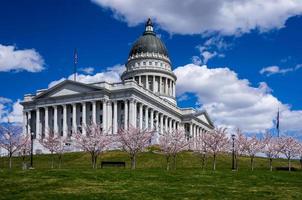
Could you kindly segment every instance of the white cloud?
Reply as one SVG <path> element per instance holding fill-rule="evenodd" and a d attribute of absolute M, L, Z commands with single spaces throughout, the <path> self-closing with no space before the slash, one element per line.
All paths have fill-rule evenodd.
<path fill-rule="evenodd" d="M 298 0 L 210 0 L 192 0 L 188 1 L 180 0 L 154 0 L 150 1 L 144 0 L 93 0 L 91 1 L 101 6 L 112 10 L 115 18 L 127 22 L 129 26 L 134 26 L 140 23 L 145 22 L 148 17 L 152 17 L 159 24 L 161 28 L 171 33 L 183 34 L 218 33 L 225 35 L 235 35 L 249 32 L 254 29 L 265 31 L 284 27 L 287 19 L 293 16 L 301 15 L 302 11 L 302 1 Z"/>
<path fill-rule="evenodd" d="M 43 70 L 44 68 L 44 61 L 42 57 L 36 50 L 32 49 L 19 50 L 14 46 L 7 46 L 0 44 L 0 72 L 17 71 L 39 72 Z"/>
<path fill-rule="evenodd" d="M 85 68 L 80 68 L 79 71 L 81 71 L 87 74 L 93 74 L 93 73 L 95 69 L 92 67 L 87 67 Z"/>
<path fill-rule="evenodd" d="M 22 114 L 23 108 L 21 104 L 20 105 L 20 100 L 18 100 L 15 102 L 14 102 L 10 99 L 4 97 L 0 97 L 0 123 L 7 122 L 8 122 L 8 120 L 13 123 L 21 123 L 23 119 L 23 112 Z"/>
<path fill-rule="evenodd" d="M 261 74 L 265 74 L 266 76 L 270 76 L 276 74 L 283 74 L 283 75 L 289 72 L 292 72 L 297 70 L 301 68 L 302 66 L 302 64 L 299 64 L 294 67 L 288 68 L 281 68 L 278 66 L 270 66 L 262 68 L 259 72 Z"/>
<path fill-rule="evenodd" d="M 201 109 L 206 109 L 217 125 L 225 125 L 229 127 L 238 127 L 246 131 L 253 132 L 259 132 L 273 127 L 273 120 L 275 119 L 278 108 L 281 110 L 281 129 L 288 131 L 295 131 L 302 130 L 302 111 L 292 111 L 289 106 L 281 103 L 278 99 L 271 94 L 271 90 L 267 84 L 263 82 L 259 83 L 259 87 L 253 87 L 247 79 L 239 79 L 236 73 L 228 68 L 220 68 L 210 69 L 205 66 L 198 66 L 193 64 L 189 64 L 184 66 L 176 68 L 174 71 L 177 76 L 177 95 L 180 96 L 189 92 L 195 94 L 198 98 L 198 102 L 201 106 Z"/>
<path fill-rule="evenodd" d="M 84 83 L 92 83 L 104 81 L 111 82 L 111 83 L 120 81 L 120 77 L 121 73 L 125 70 L 125 66 L 123 65 L 117 64 L 117 65 L 110 67 L 106 68 L 106 71 L 94 74 L 95 75 L 91 75 L 77 74 L 77 81 Z M 49 88 L 65 80 L 66 80 L 66 78 L 61 78 L 61 79 L 54 81 L 51 82 L 48 86 Z M 74 76 L 72 73 L 67 79 L 70 80 L 73 80 Z"/>

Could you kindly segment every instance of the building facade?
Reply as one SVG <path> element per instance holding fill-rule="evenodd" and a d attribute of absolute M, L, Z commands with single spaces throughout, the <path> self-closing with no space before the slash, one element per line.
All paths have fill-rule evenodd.
<path fill-rule="evenodd" d="M 80 131 L 85 135 L 85 129 L 81 128 L 91 123 L 100 124 L 102 129 L 110 134 L 116 134 L 119 128 L 127 128 L 131 125 L 138 128 L 154 130 L 158 135 L 163 134 L 167 131 L 183 128 L 188 139 L 196 137 L 206 131 L 213 129 L 214 127 L 206 111 L 197 111 L 192 108 L 178 108 L 175 95 L 177 78 L 173 72 L 167 50 L 163 42 L 158 38 L 153 30 L 153 25 L 150 19 L 146 23 L 144 34 L 132 45 L 126 65 L 126 69 L 121 76 L 122 81 L 117 83 L 99 82 L 88 84 L 81 83 L 76 81 L 66 80 L 48 89 L 37 90 L 36 94 L 29 94 L 25 95 L 22 104 L 24 108 L 23 113 L 24 123 L 23 121 L 24 134 L 33 134 L 36 142 L 35 150 L 42 150 L 37 141 L 49 134 L 50 130 L 55 133 L 67 138 L 71 136 L 73 131 Z"/>

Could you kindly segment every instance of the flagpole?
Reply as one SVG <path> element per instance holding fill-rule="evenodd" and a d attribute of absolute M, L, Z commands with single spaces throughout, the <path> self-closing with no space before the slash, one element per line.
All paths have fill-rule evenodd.
<path fill-rule="evenodd" d="M 280 137 L 280 115 L 279 108 L 278 106 L 277 119 L 276 126 L 277 132 L 277 136 Z"/>
<path fill-rule="evenodd" d="M 77 50 L 75 47 L 74 52 L 74 81 L 78 80 L 77 79 L 77 67 L 78 59 Z"/>

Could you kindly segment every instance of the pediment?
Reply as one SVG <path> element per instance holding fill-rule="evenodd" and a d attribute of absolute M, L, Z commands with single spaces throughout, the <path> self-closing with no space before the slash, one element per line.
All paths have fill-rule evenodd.
<path fill-rule="evenodd" d="M 98 88 L 94 86 L 89 85 L 77 82 L 67 80 L 52 87 L 40 94 L 41 95 L 36 96 L 36 99 L 41 98 L 54 98 L 56 97 L 73 95 L 88 93 L 91 92 L 98 90 Z"/>
<path fill-rule="evenodd" d="M 196 117 L 205 123 L 211 126 L 213 126 L 213 123 L 209 117 L 206 111 L 201 111 L 203 112 L 199 112 L 196 116 Z"/>

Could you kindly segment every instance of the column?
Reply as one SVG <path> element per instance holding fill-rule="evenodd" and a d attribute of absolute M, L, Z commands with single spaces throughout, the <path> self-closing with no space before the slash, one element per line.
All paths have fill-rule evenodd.
<path fill-rule="evenodd" d="M 45 122 L 45 126 L 44 129 L 45 127 L 44 131 L 45 137 L 48 137 L 49 135 L 49 111 L 48 107 L 45 107 L 45 117 L 44 120 Z"/>
<path fill-rule="evenodd" d="M 66 137 L 67 135 L 68 128 L 67 123 L 67 105 L 65 105 L 67 104 L 63 105 L 63 137 Z"/>
<path fill-rule="evenodd" d="M 142 129 L 143 127 L 143 107 L 142 103 L 140 103 L 139 108 L 139 128 Z"/>
<path fill-rule="evenodd" d="M 27 130 L 30 137 L 31 137 L 32 130 L 31 129 L 31 111 L 28 111 L 27 118 Z M 37 139 L 37 134 L 36 137 Z"/>
<path fill-rule="evenodd" d="M 153 82 L 152 80 L 153 84 L 153 91 L 154 93 L 158 91 L 155 90 L 155 83 L 156 85 L 155 76 L 153 76 Z"/>
<path fill-rule="evenodd" d="M 166 116 L 165 119 L 165 132 L 168 132 L 168 116 Z"/>
<path fill-rule="evenodd" d="M 154 130 L 154 111 L 152 108 L 150 111 L 150 129 L 153 130 Z"/>
<path fill-rule="evenodd" d="M 160 114 L 160 133 L 163 134 L 163 114 Z"/>
<path fill-rule="evenodd" d="M 96 116 L 97 118 L 96 109 L 96 101 L 92 101 L 92 123 L 94 124 L 98 123 L 97 122 Z"/>
<path fill-rule="evenodd" d="M 162 94 L 162 78 L 163 77 L 159 76 L 159 93 Z"/>
<path fill-rule="evenodd" d="M 142 84 L 141 80 L 141 76 L 138 76 L 139 84 L 140 86 Z"/>
<path fill-rule="evenodd" d="M 113 117 L 113 134 L 116 134 L 117 132 L 117 101 L 114 101 L 113 104 L 113 112 L 114 110 Z"/>
<path fill-rule="evenodd" d="M 146 89 L 149 89 L 149 86 L 148 75 L 146 75 L 146 81 L 145 79 L 146 85 Z"/>
<path fill-rule="evenodd" d="M 28 136 L 27 133 L 27 125 L 26 127 L 27 123 L 27 115 L 25 111 L 23 111 L 23 125 L 22 129 L 23 133 L 24 136 Z"/>
<path fill-rule="evenodd" d="M 75 133 L 77 132 L 77 124 L 76 109 L 76 103 L 75 103 L 73 104 L 72 105 L 72 115 L 73 113 L 72 118 L 72 127 L 74 128 L 72 128 Z"/>
<path fill-rule="evenodd" d="M 42 138 L 40 131 L 40 111 L 38 107 L 36 110 L 36 138 L 38 139 Z"/>
<path fill-rule="evenodd" d="M 148 129 L 148 115 L 149 115 L 148 111 L 148 107 L 146 105 L 145 110 L 145 129 Z"/>
<path fill-rule="evenodd" d="M 169 79 L 165 78 L 165 94 L 168 95 L 168 80 Z"/>
<path fill-rule="evenodd" d="M 113 129 L 112 124 L 112 103 L 113 102 L 109 101 L 107 103 L 107 113 L 108 115 L 107 120 L 108 118 L 107 124 L 108 134 L 112 134 L 112 127 Z"/>
<path fill-rule="evenodd" d="M 86 115 L 86 102 L 83 102 L 82 105 L 82 134 L 86 134 L 86 122 L 87 124 Z"/>
<path fill-rule="evenodd" d="M 135 123 L 136 121 L 134 111 L 135 113 L 135 104 L 133 99 L 131 99 L 129 103 L 129 108 L 130 106 L 129 111 L 129 126 L 132 125 L 130 126 L 136 127 L 136 123 Z"/>
<path fill-rule="evenodd" d="M 103 100 L 102 105 L 103 103 L 102 118 L 102 127 L 104 132 L 108 131 L 107 130 L 107 101 L 105 100 Z"/>
<path fill-rule="evenodd" d="M 124 129 L 128 129 L 128 102 L 126 99 L 124 102 Z"/>
<path fill-rule="evenodd" d="M 155 128 L 158 133 L 159 129 L 159 114 L 160 113 L 156 112 L 156 118 L 155 116 L 156 120 L 156 126 L 155 124 L 156 127 Z"/>
<path fill-rule="evenodd" d="M 60 133 L 59 135 L 58 124 L 58 107 L 57 106 L 53 106 L 54 110 L 54 133 L 58 135 L 59 137 Z"/>
<path fill-rule="evenodd" d="M 168 119 L 168 123 L 169 129 L 168 127 L 170 133 L 172 130 L 172 119 L 170 118 Z"/>
<path fill-rule="evenodd" d="M 190 128 L 189 136 L 191 136 L 193 131 L 193 125 L 191 124 L 189 124 Z"/>

